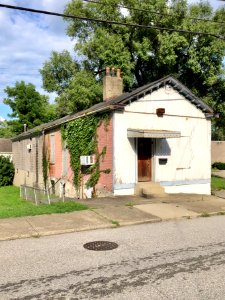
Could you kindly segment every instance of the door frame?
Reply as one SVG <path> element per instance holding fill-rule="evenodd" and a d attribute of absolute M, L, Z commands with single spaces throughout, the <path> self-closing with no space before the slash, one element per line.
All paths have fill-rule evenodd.
<path fill-rule="evenodd" d="M 151 181 L 148 182 L 155 182 L 155 154 L 156 144 L 156 140 L 155 138 L 151 138 L 151 156 L 152 154 L 151 163 Z M 136 168 L 135 173 L 136 183 L 140 182 L 138 180 L 138 138 L 135 138 L 135 142 L 136 158 Z"/>

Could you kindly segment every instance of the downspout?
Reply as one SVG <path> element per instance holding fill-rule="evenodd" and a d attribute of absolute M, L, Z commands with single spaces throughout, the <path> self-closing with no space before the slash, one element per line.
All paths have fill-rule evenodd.
<path fill-rule="evenodd" d="M 112 191 L 114 195 L 115 176 L 115 156 L 114 158 L 115 150 L 115 126 L 114 128 L 115 120 L 115 112 L 113 112 L 112 117 Z"/>
<path fill-rule="evenodd" d="M 42 141 L 43 139 L 42 143 L 43 141 L 42 150 L 42 173 L 44 188 L 45 189 L 47 188 L 47 184 L 45 182 L 44 176 L 43 163 L 45 152 L 45 132 L 43 128 L 42 133 Z"/>
<path fill-rule="evenodd" d="M 35 151 L 36 159 L 35 158 L 36 170 L 36 184 L 38 187 L 39 177 L 38 179 L 39 175 L 39 167 L 38 169 L 39 162 L 39 158 L 38 143 L 38 139 L 36 136 L 35 141 L 35 149 L 36 147 Z"/>

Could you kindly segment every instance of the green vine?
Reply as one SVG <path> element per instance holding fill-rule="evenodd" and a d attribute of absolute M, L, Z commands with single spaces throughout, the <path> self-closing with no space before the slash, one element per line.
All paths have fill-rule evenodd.
<path fill-rule="evenodd" d="M 73 171 L 74 175 L 73 179 L 74 185 L 77 191 L 79 191 L 81 180 L 82 173 L 90 174 L 90 178 L 88 180 L 86 184 L 87 187 L 94 187 L 97 183 L 100 177 L 101 172 L 109 173 L 111 170 L 106 170 L 100 171 L 100 158 L 104 156 L 106 152 L 106 147 L 104 147 L 101 153 L 98 153 L 97 136 L 97 129 L 104 121 L 104 125 L 108 124 L 109 120 L 109 114 L 103 114 L 101 115 L 91 115 L 76 119 L 66 124 L 61 127 L 61 132 L 63 141 L 67 143 L 70 154 L 71 167 Z M 85 155 L 91 155 L 95 153 L 96 159 L 95 164 L 88 167 L 81 167 L 80 162 L 80 156 Z"/>
<path fill-rule="evenodd" d="M 100 154 L 98 153 L 96 156 L 96 161 L 94 165 L 89 167 L 88 170 L 89 171 L 91 171 L 91 175 L 86 184 L 87 187 L 93 187 L 97 184 L 100 177 L 100 172 L 109 174 L 111 170 L 109 169 L 104 170 L 100 170 L 100 160 L 101 156 L 103 159 L 106 153 L 106 146 L 105 146 Z"/>

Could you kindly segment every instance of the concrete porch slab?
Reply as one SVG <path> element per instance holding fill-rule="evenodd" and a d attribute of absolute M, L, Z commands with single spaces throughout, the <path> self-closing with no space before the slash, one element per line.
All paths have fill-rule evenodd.
<path fill-rule="evenodd" d="M 158 203 L 156 204 L 152 204 L 136 205 L 135 208 L 142 211 L 143 212 L 151 214 L 156 216 L 163 220 L 175 219 L 179 219 L 185 217 L 195 217 L 199 216 L 199 214 L 195 212 L 188 210 L 182 207 L 179 207 L 179 205 L 170 204 L 162 203 Z"/>

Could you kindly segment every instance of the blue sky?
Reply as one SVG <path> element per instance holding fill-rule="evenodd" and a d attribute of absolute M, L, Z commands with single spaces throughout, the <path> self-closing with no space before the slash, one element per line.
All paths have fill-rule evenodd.
<path fill-rule="evenodd" d="M 61 17 L 39 15 L 27 12 L 16 11 L 5 8 L 0 8 L 0 26 L 1 24 L 0 36 L 0 119 L 7 119 L 7 115 L 10 111 L 9 107 L 3 104 L 3 100 L 5 96 L 4 92 L 5 86 L 14 86 L 15 82 L 23 80 L 34 84 L 40 93 L 47 94 L 42 88 L 41 77 L 39 71 L 45 61 L 49 59 L 52 50 L 59 51 L 66 49 L 73 53 L 73 43 L 66 34 L 66 25 Z M 64 6 L 70 0 L 0 0 L 0 3 L 27 7 L 58 12 L 63 12 Z M 211 5 L 216 8 L 225 2 L 215 0 L 210 0 Z M 50 95 L 50 99 L 54 99 L 54 95 Z"/>
<path fill-rule="evenodd" d="M 15 82 L 23 80 L 32 83 L 36 86 L 37 90 L 44 94 L 48 94 L 42 88 L 41 77 L 39 71 L 43 64 L 50 56 L 52 50 L 59 51 L 66 49 L 73 53 L 73 43 L 66 34 L 66 25 L 62 18 L 58 17 L 41 15 L 4 8 L 0 8 L 0 25 L 1 23 L 0 37 L 0 118 L 8 118 L 7 115 L 10 111 L 9 107 L 3 104 L 3 100 L 5 96 L 4 92 L 5 86 L 14 86 Z M 9 0 L 0 0 L 0 3 L 27 7 L 58 12 L 63 12 L 64 7 L 68 0 Z"/>

